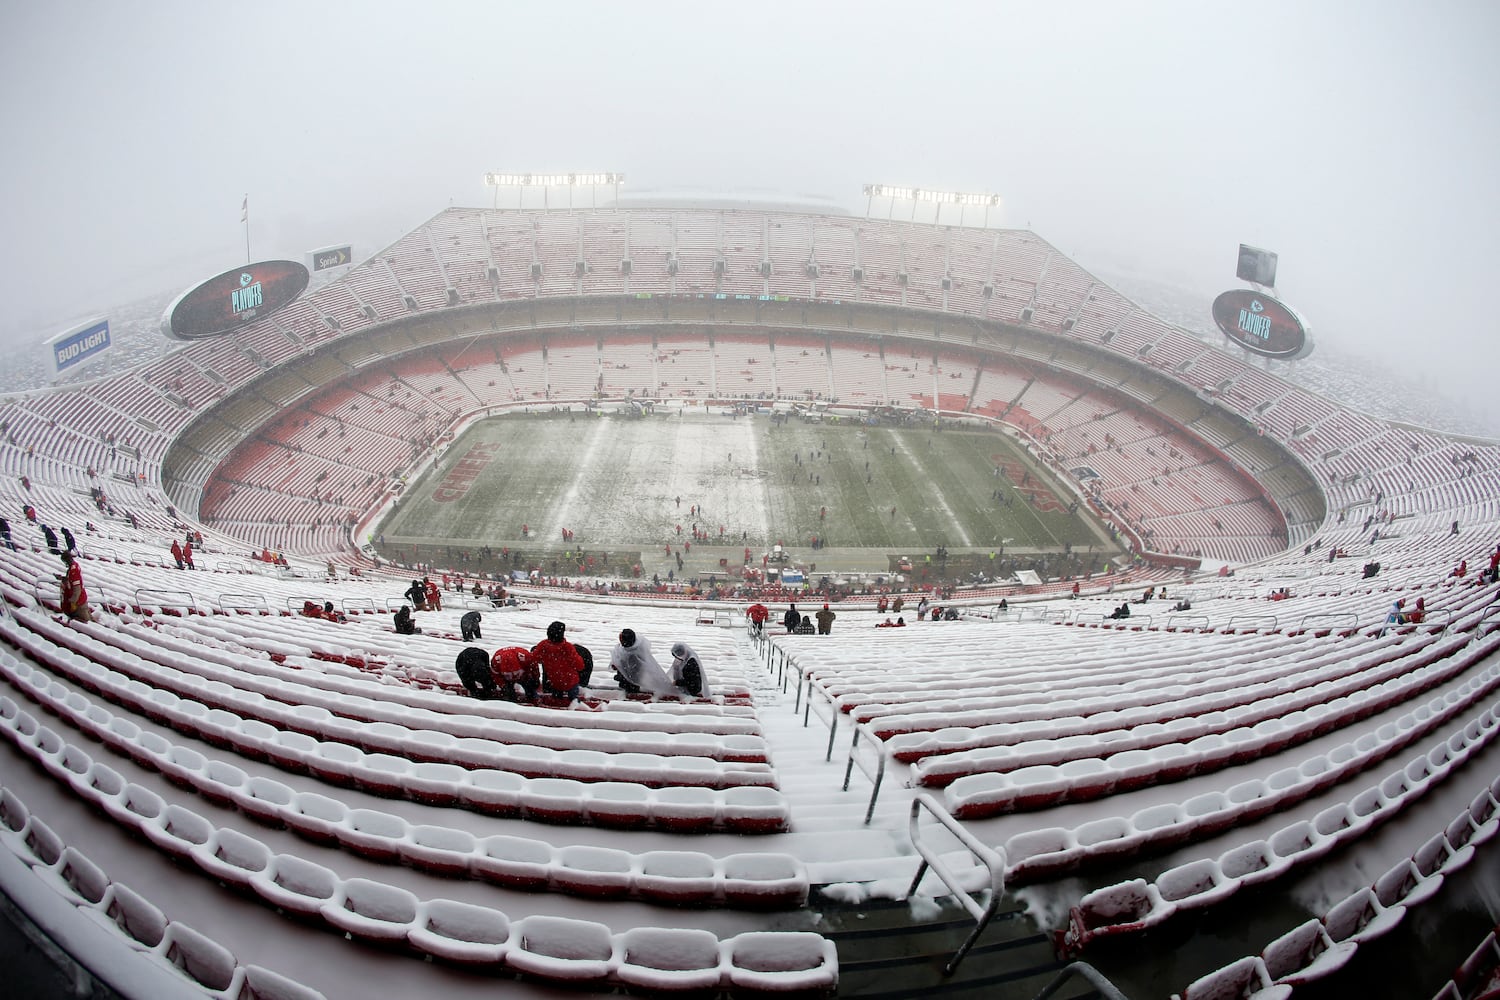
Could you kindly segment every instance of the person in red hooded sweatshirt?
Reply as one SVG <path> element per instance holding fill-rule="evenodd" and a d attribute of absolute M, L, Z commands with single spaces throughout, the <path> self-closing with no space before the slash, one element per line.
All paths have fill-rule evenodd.
<path fill-rule="evenodd" d="M 540 664 L 542 671 L 542 686 L 548 693 L 575 700 L 580 692 L 584 662 L 574 646 L 565 639 L 566 625 L 560 621 L 552 621 L 547 628 L 547 638 L 536 644 L 531 651 L 532 657 Z"/>

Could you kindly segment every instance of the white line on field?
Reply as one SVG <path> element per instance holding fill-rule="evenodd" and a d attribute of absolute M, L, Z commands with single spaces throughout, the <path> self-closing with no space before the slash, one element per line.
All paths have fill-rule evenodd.
<path fill-rule="evenodd" d="M 958 530 L 961 544 L 967 547 L 973 545 L 969 535 L 960 522 L 955 513 L 940 492 L 933 490 L 931 498 L 940 506 L 952 526 Z M 911 452 L 907 445 L 906 440 L 907 435 L 894 435 L 899 449 L 907 459 L 911 466 L 925 469 L 925 465 Z M 932 480 L 928 477 L 929 485 Z"/>
<path fill-rule="evenodd" d="M 558 506 L 554 509 L 551 523 L 547 524 L 541 537 L 554 540 L 561 539 L 561 529 L 568 525 L 568 520 L 575 502 L 579 495 L 584 476 L 592 471 L 595 454 L 610 422 L 606 419 L 594 419 L 594 430 L 589 435 L 583 456 L 574 464 L 575 471 L 572 481 Z"/>

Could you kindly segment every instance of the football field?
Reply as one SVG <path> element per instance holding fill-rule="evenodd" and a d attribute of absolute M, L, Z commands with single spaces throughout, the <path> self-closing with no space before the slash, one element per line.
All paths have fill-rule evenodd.
<path fill-rule="evenodd" d="M 679 550 L 683 543 L 746 546 L 758 554 L 773 544 L 805 548 L 818 538 L 824 547 L 904 551 L 1024 549 L 1051 551 L 1102 544 L 1098 527 L 1068 508 L 1074 497 L 1056 486 L 1008 437 L 988 430 L 871 426 L 842 422 L 772 421 L 768 416 L 511 414 L 482 421 L 449 446 L 432 470 L 408 487 L 396 511 L 381 528 L 385 550 L 406 545 L 560 550 L 565 548 Z"/>

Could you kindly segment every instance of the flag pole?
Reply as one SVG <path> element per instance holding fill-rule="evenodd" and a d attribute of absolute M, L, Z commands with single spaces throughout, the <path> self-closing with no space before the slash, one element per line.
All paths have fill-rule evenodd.
<path fill-rule="evenodd" d="M 248 219 L 248 194 L 246 194 L 242 203 L 242 221 L 245 227 L 245 240 L 246 246 L 247 264 L 252 262 L 250 246 L 250 229 Z"/>

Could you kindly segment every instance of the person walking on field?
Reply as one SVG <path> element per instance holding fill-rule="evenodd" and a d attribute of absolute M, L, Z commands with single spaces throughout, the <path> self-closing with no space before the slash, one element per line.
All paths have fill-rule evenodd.
<path fill-rule="evenodd" d="M 826 635 L 831 634 L 831 626 L 836 617 L 836 613 L 832 612 L 828 604 L 825 603 L 820 610 L 814 616 L 817 622 L 817 632 L 821 635 Z"/>

